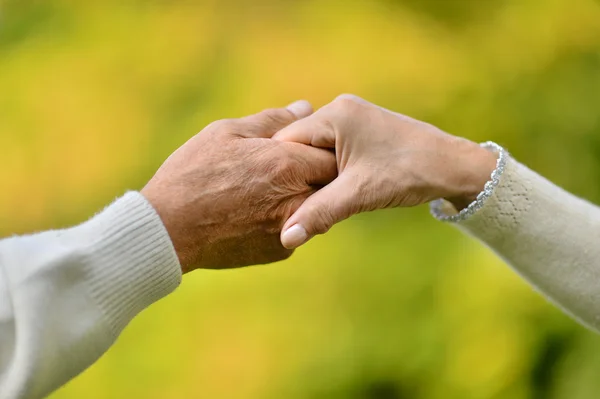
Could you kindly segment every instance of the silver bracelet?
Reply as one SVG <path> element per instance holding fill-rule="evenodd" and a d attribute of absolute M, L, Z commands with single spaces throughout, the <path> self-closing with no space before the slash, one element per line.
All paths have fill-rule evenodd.
<path fill-rule="evenodd" d="M 495 170 L 491 173 L 491 179 L 485 185 L 483 191 L 479 193 L 476 199 L 465 208 L 455 215 L 447 215 L 443 210 L 444 199 L 439 199 L 431 202 L 430 207 L 431 214 L 438 220 L 448 222 L 457 222 L 465 220 L 470 217 L 483 207 L 488 198 L 493 194 L 494 190 L 498 185 L 501 177 L 505 169 L 509 154 L 504 148 L 493 142 L 489 141 L 481 144 L 481 147 L 498 154 L 498 157 Z"/>

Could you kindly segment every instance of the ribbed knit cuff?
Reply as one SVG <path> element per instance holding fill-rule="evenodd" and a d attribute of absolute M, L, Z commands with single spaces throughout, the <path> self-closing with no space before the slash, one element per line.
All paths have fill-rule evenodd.
<path fill-rule="evenodd" d="M 152 206 L 139 192 L 129 192 L 86 223 L 68 230 L 66 234 L 74 235 L 79 243 L 86 261 L 86 280 L 89 285 L 90 293 L 104 315 L 108 326 L 116 337 L 134 316 L 150 305 L 175 290 L 180 283 L 182 274 L 178 258 L 167 232 L 160 218 Z"/>

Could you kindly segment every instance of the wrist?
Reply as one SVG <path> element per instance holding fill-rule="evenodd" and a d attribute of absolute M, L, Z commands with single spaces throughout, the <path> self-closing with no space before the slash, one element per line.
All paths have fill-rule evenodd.
<path fill-rule="evenodd" d="M 169 211 L 169 206 L 164 203 L 165 201 L 161 199 L 161 195 L 154 193 L 152 189 L 147 186 L 139 192 L 141 193 L 155 210 L 162 222 L 168 234 L 182 269 L 182 273 L 186 273 L 190 271 L 189 257 L 186 254 L 185 245 L 183 237 L 178 233 L 177 223 L 173 222 L 174 218 Z"/>
<path fill-rule="evenodd" d="M 73 259 L 66 266 L 70 268 L 74 261 L 84 269 L 68 279 L 60 278 L 67 284 L 77 284 L 81 279 L 97 306 L 101 310 L 102 318 L 115 338 L 131 319 L 148 306 L 175 290 L 181 281 L 181 272 L 179 263 L 167 233 L 151 204 L 139 193 L 129 192 L 88 221 L 78 226 L 57 233 L 53 232 L 42 233 L 49 237 L 55 237 L 73 251 L 63 252 Z M 86 309 L 84 303 L 74 309 Z M 62 270 L 62 274 L 70 269 Z"/>
<path fill-rule="evenodd" d="M 448 201 L 459 211 L 463 210 L 476 200 L 479 194 L 484 191 L 485 185 L 490 179 L 492 172 L 496 169 L 498 157 L 498 154 L 476 144 L 469 142 L 470 145 L 463 151 L 457 154 L 461 167 L 456 168 L 458 175 L 455 180 L 457 185 L 453 195 L 445 198 Z"/>

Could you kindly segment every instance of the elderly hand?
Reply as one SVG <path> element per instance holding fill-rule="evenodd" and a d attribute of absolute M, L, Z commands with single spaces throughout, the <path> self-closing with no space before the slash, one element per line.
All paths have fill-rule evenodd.
<path fill-rule="evenodd" d="M 315 235 L 325 233 L 336 223 L 357 213 L 384 208 L 416 206 L 439 198 L 447 198 L 460 210 L 471 202 L 483 188 L 495 167 L 496 155 L 467 140 L 447 134 L 433 126 L 381 108 L 352 95 L 343 95 L 319 110 L 311 116 L 294 123 L 278 132 L 273 138 L 280 141 L 301 143 L 322 148 L 335 149 L 339 176 L 330 184 L 307 199 L 286 223 L 281 236 L 282 244 L 287 248 L 296 248 Z"/>
<path fill-rule="evenodd" d="M 170 235 L 184 272 L 199 268 L 227 268 L 273 262 L 289 257 L 292 251 L 283 247 L 278 239 L 285 220 L 319 187 L 327 184 L 337 176 L 335 156 L 331 152 L 299 144 L 270 140 L 274 133 L 300 118 L 310 115 L 312 110 L 308 102 L 297 102 L 285 109 L 271 109 L 249 117 L 214 122 L 172 154 L 142 191 L 161 217 Z"/>

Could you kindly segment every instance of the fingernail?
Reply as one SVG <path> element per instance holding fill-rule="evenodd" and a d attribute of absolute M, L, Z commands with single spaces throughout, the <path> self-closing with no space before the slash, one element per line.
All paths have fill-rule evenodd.
<path fill-rule="evenodd" d="M 291 112 L 298 118 L 303 118 L 308 116 L 312 114 L 312 107 L 310 103 L 308 101 L 304 100 L 300 100 L 293 103 L 287 106 L 286 108 Z"/>
<path fill-rule="evenodd" d="M 298 247 L 307 241 L 308 235 L 304 227 L 300 224 L 296 224 L 291 227 L 284 232 L 282 236 L 282 245 L 289 249 L 294 249 Z"/>

